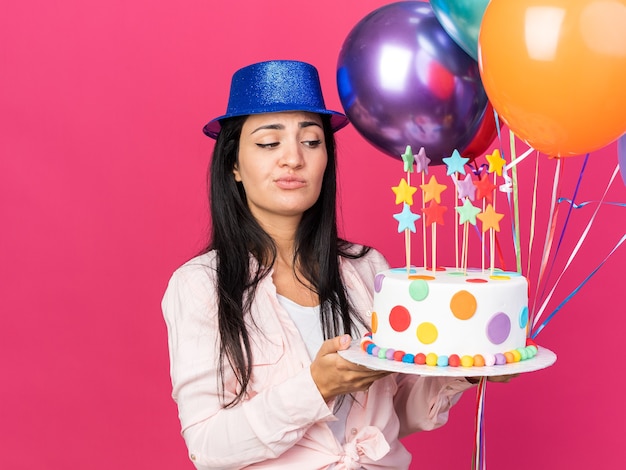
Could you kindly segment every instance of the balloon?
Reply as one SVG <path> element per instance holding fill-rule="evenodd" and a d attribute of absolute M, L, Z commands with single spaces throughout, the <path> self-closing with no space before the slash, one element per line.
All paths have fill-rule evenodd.
<path fill-rule="evenodd" d="M 471 56 L 477 61 L 478 55 L 478 41 L 479 31 L 483 16 L 489 0 L 429 0 L 434 13 L 442 26 L 445 30 L 455 41 L 460 46 Z"/>
<path fill-rule="evenodd" d="M 358 132 L 374 146 L 388 155 L 399 158 L 409 144 L 414 148 L 424 147 L 432 165 L 443 164 L 442 158 L 447 158 L 457 149 L 465 147 L 475 134 L 488 101 L 480 79 L 477 63 L 460 48 L 442 28 L 427 2 L 405 1 L 387 5 L 370 13 L 355 26 L 345 40 L 338 58 L 337 81 L 340 99 L 346 114 Z"/>
<path fill-rule="evenodd" d="M 482 81 L 490 101 L 502 119 L 515 134 L 535 149 L 552 156 L 563 157 L 584 154 L 598 149 L 612 142 L 626 131 L 626 2 L 619 0 L 491 0 L 485 11 L 479 35 L 479 64 Z"/>
<path fill-rule="evenodd" d="M 626 186 L 626 133 L 618 139 L 617 144 L 618 161 L 623 182 Z"/>
<path fill-rule="evenodd" d="M 485 153 L 498 134 L 498 130 L 496 123 L 493 106 L 489 102 L 481 120 L 478 128 L 472 140 L 465 148 L 460 151 L 462 157 L 470 159 L 468 163 L 470 163 L 476 158 Z M 498 120 L 500 128 L 502 127 L 502 121 Z"/>

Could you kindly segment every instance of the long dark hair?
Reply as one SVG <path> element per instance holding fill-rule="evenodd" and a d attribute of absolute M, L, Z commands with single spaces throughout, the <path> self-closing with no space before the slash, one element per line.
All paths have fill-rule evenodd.
<path fill-rule="evenodd" d="M 268 275 L 276 257 L 276 248 L 273 240 L 260 226 L 249 210 L 243 185 L 235 181 L 233 170 L 238 158 L 238 149 L 242 128 L 247 116 L 224 120 L 214 148 L 209 175 L 209 190 L 212 231 L 210 241 L 205 251 L 215 250 L 217 263 L 218 322 L 219 326 L 219 371 L 222 393 L 224 389 L 224 365 L 227 360 L 240 387 L 235 398 L 223 407 L 232 407 L 245 397 L 251 376 L 251 357 L 250 338 L 246 325 L 256 323 L 254 318 L 248 318 L 257 287 L 260 281 Z M 363 256 L 370 250 L 367 246 L 355 251 L 354 245 L 338 237 L 336 218 L 336 192 L 337 186 L 335 141 L 328 116 L 322 115 L 328 160 L 319 197 L 315 204 L 304 213 L 297 230 L 294 262 L 320 300 L 320 317 L 324 338 L 328 339 L 344 333 L 354 334 L 358 323 L 364 325 L 363 320 L 350 303 L 339 269 L 339 257 L 355 259 Z M 256 263 L 250 263 L 250 255 L 256 259 Z"/>

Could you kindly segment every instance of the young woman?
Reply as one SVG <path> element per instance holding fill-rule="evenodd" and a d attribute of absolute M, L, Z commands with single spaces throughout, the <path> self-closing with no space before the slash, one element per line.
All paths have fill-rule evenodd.
<path fill-rule="evenodd" d="M 364 312 L 371 308 L 375 274 L 389 266 L 377 251 L 339 239 L 336 224 L 336 186 L 334 133 L 348 123 L 344 115 L 325 109 L 317 70 L 309 64 L 293 61 L 268 61 L 245 67 L 233 75 L 227 114 L 211 121 L 203 130 L 216 140 L 210 170 L 211 241 L 205 252 L 182 266 L 173 274 L 163 300 L 163 310 L 168 329 L 173 394 L 191 460 L 198 469 L 408 469 L 411 456 L 398 440 L 409 433 L 436 428 L 447 421 L 449 409 L 471 384 L 463 378 L 432 378 L 375 371 L 346 361 L 337 353 L 370 328 Z"/>

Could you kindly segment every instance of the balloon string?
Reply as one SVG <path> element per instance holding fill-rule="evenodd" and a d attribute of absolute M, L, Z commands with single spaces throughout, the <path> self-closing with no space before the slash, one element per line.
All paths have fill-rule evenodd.
<path fill-rule="evenodd" d="M 537 151 L 535 162 L 535 171 L 533 192 L 532 201 L 529 235 L 528 253 L 527 276 L 529 279 L 530 274 L 533 244 L 535 232 L 536 215 L 538 182 L 539 162 L 540 159 Z"/>
<path fill-rule="evenodd" d="M 511 159 L 512 171 L 512 181 L 513 201 L 513 210 L 514 216 L 513 229 L 512 231 L 514 239 L 513 239 L 516 258 L 516 269 L 519 274 L 522 270 L 520 235 L 519 205 L 518 188 L 517 161 L 515 142 L 515 134 L 510 130 Z"/>
<path fill-rule="evenodd" d="M 511 197 L 512 189 L 512 180 L 508 175 L 508 171 L 504 167 L 501 172 L 505 182 L 500 188 L 500 192 L 501 191 L 506 193 L 507 207 L 508 205 L 511 227 L 511 233 L 513 240 L 513 244 L 514 248 L 518 247 L 517 246 L 516 238 L 515 219 L 514 215 L 515 211 L 514 204 Z M 509 140 L 511 151 L 511 161 L 514 161 L 515 157 L 515 150 L 514 135 L 512 131 L 509 131 L 510 141 Z M 515 249 L 516 255 L 518 254 L 518 251 Z"/>
<path fill-rule="evenodd" d="M 533 152 L 536 150 L 531 147 L 513 161 L 513 160 L 503 168 L 507 170 L 514 168 L 525 159 Z"/>
<path fill-rule="evenodd" d="M 553 257 L 553 262 L 550 267 L 547 274 L 546 279 L 550 279 L 551 274 L 552 270 L 555 265 L 554 261 L 556 261 L 569 221 L 573 208 L 570 204 L 565 220 L 563 227 L 561 231 Z M 582 182 L 583 177 L 589 157 L 589 153 L 587 153 L 584 160 L 574 191 L 573 196 L 573 200 L 575 200 Z M 545 291 L 548 283 L 544 284 L 542 292 L 540 297 L 544 298 Z"/>
<path fill-rule="evenodd" d="M 517 164 L 513 168 L 513 207 L 515 218 L 515 257 L 517 272 L 521 274 L 522 272 L 522 249 L 520 237 L 519 214 L 519 200 L 517 174 Z M 510 163 L 517 162 L 517 156 L 514 161 L 513 157 Z M 514 141 L 515 137 L 511 132 Z"/>
<path fill-rule="evenodd" d="M 489 228 L 490 242 L 490 272 L 492 276 L 494 271 L 495 265 L 495 259 L 496 247 L 495 232 L 494 228 Z M 495 213 L 496 210 L 497 189 L 495 189 L 494 189 L 492 199 L 493 197 L 492 206 Z M 497 174 L 494 170 L 493 177 L 493 182 L 494 188 L 496 187 L 496 182 Z"/>
<path fill-rule="evenodd" d="M 581 247 L 588 234 L 593 223 L 601 206 L 602 205 L 598 205 L 595 210 L 584 231 L 578 241 L 565 266 L 551 290 L 534 319 L 532 325 L 535 326 L 543 313 L 557 286 Z M 605 197 L 619 171 L 619 167 L 617 165 L 601 199 L 603 201 Z"/>
<path fill-rule="evenodd" d="M 482 470 L 486 469 L 486 462 L 485 455 L 486 451 L 485 434 L 485 427 L 484 410 L 486 386 L 486 377 L 481 377 L 477 389 L 476 407 L 475 416 L 475 434 L 473 454 L 472 470 Z"/>
<path fill-rule="evenodd" d="M 561 309 L 575 294 L 579 292 L 582 287 L 591 279 L 613 254 L 626 239 L 626 234 L 624 234 L 617 244 L 599 265 L 573 290 L 554 310 L 535 331 L 530 337 L 534 339 Z"/>
<path fill-rule="evenodd" d="M 498 139 L 498 144 L 502 157 L 504 158 L 505 156 L 502 145 L 502 140 L 501 129 L 500 125 L 499 116 L 497 112 L 494 107 L 494 118 L 495 120 Z"/>
<path fill-rule="evenodd" d="M 563 166 L 562 159 L 557 159 L 553 181 L 553 187 L 552 194 L 549 217 L 550 222 L 547 228 L 539 274 L 535 288 L 535 296 L 533 302 L 533 307 L 530 315 L 534 317 L 538 294 L 538 293 L 546 268 L 554 234 L 558 212 L 558 206 L 556 205 L 557 195 L 559 191 L 560 181 Z"/>
<path fill-rule="evenodd" d="M 493 276 L 495 261 L 495 245 L 496 241 L 494 228 L 489 229 L 490 253 L 490 272 Z M 501 131 L 499 123 L 499 117 L 497 113 L 494 108 L 494 117 L 496 124 L 497 133 L 498 137 L 498 145 L 502 159 L 506 157 L 502 144 L 502 138 Z M 494 189 L 492 198 L 493 200 L 492 205 L 494 212 L 496 209 L 497 188 L 496 183 L 497 174 L 494 170 L 493 179 L 493 183 L 496 189 Z M 510 200 L 509 205 L 510 207 Z"/>
<path fill-rule="evenodd" d="M 570 204 L 574 209 L 579 209 L 589 204 L 596 203 L 603 205 L 609 205 L 621 207 L 626 207 L 626 203 L 611 202 L 591 201 L 587 201 L 580 203 L 576 204 L 573 200 L 563 197 L 558 199 L 558 203 L 566 202 Z"/>

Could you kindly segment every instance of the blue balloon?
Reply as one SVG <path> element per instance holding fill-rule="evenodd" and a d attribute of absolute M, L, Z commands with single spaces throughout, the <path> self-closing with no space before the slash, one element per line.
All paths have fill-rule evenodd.
<path fill-rule="evenodd" d="M 459 47 L 442 27 L 435 16 L 430 4 L 417 1 L 405 1 L 387 5 L 372 12 L 360 21 L 347 36 L 339 54 L 337 70 L 338 91 L 344 111 L 356 129 L 367 141 L 388 155 L 399 158 L 408 144 L 417 149 L 423 146 L 433 165 L 443 164 L 442 159 L 450 156 L 455 149 L 463 149 L 471 142 L 479 127 L 488 102 L 481 80 L 477 62 Z"/>
<path fill-rule="evenodd" d="M 478 60 L 478 38 L 483 16 L 488 4 L 490 0 L 430 0 L 431 6 L 441 25 L 446 31 L 456 42 L 460 46 L 470 55 L 476 60 Z"/>

